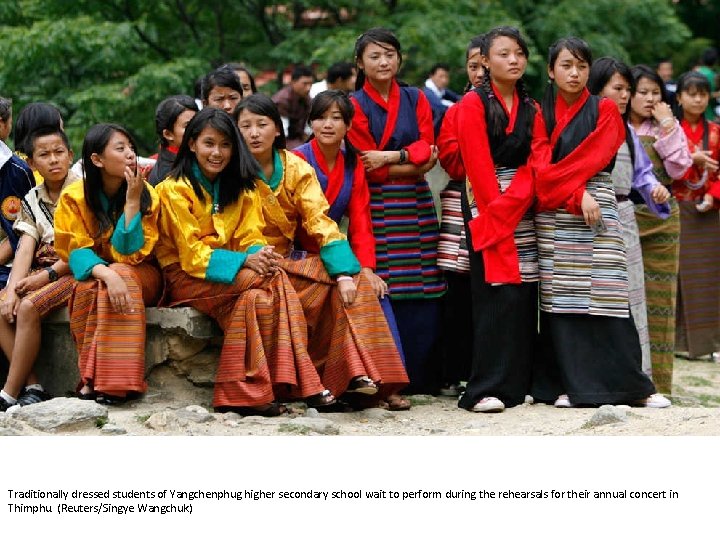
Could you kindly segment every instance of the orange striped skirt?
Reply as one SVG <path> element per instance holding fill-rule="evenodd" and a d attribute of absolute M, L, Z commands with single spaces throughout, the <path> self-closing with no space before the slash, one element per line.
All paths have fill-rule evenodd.
<path fill-rule="evenodd" d="M 289 259 L 282 260 L 281 266 L 287 274 L 301 302 L 308 328 L 309 345 L 308 349 L 325 387 L 337 397 L 344 392 L 353 378 L 365 375 L 380 385 L 380 390 L 377 396 L 382 398 L 395 393 L 408 384 L 409 380 L 380 304 L 369 282 L 362 273 L 356 276 L 357 295 L 353 305 L 345 306 L 339 294 L 335 280 L 328 275 L 318 256 L 310 256 L 297 262 Z"/>
<path fill-rule="evenodd" d="M 32 303 L 35 309 L 39 314 L 41 318 L 44 317 L 56 309 L 61 307 L 67 305 L 75 286 L 76 281 L 72 275 L 68 274 L 61 277 L 56 281 L 48 284 L 41 288 L 26 295 L 22 300 L 27 300 Z"/>
<path fill-rule="evenodd" d="M 149 263 L 142 263 L 135 266 L 115 263 L 109 267 L 121 276 L 127 285 L 131 298 L 132 313 L 120 314 L 113 310 L 105 284 L 100 280 L 91 278 L 77 283 L 69 303 L 71 332 L 79 352 L 80 385 L 92 383 L 95 391 L 121 396 L 129 392 L 143 392 L 147 389 L 144 378 L 145 364 L 145 307 L 154 305 L 160 296 L 162 289 L 162 276 L 157 267 Z"/>
<path fill-rule="evenodd" d="M 263 277 L 251 270 L 240 269 L 233 284 L 215 283 L 192 277 L 182 270 L 179 264 L 172 264 L 164 269 L 167 284 L 170 305 L 188 305 L 215 319 L 223 330 L 225 335 L 217 370 L 213 406 L 256 406 L 266 404 L 278 399 L 305 398 L 321 392 L 324 388 L 307 351 L 307 330 L 301 305 L 286 274 L 281 271 L 270 277 Z"/>

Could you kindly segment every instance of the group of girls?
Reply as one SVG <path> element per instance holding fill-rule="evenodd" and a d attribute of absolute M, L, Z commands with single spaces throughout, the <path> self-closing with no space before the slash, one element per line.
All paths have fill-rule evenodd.
<path fill-rule="evenodd" d="M 530 51 L 517 29 L 500 26 L 472 40 L 467 52 L 468 93 L 448 111 L 435 146 L 431 109 L 423 93 L 396 79 L 403 60 L 400 43 L 392 32 L 375 27 L 356 40 L 357 87 L 350 99 L 337 90 L 320 93 L 313 102 L 309 120 L 314 138 L 291 153 L 286 150 L 281 118 L 270 98 L 256 92 L 250 73 L 225 65 L 203 79 L 201 112 L 191 98 L 176 95 L 160 103 L 155 117 L 162 146 L 149 184 L 142 180 L 131 135 L 119 125 L 101 124 L 88 131 L 83 147 L 84 181 L 68 185 L 61 193 L 55 218 L 55 250 L 73 277 L 69 300 L 72 332 L 80 353 L 79 397 L 115 404 L 144 391 L 144 306 L 191 306 L 217 320 L 225 335 L 216 375 L 214 406 L 218 410 L 271 416 L 285 412 L 282 402 L 301 398 L 313 407 L 332 408 L 342 401 L 357 406 L 385 405 L 398 411 L 411 406 L 398 392 L 430 392 L 441 379 L 452 394 L 461 380 L 468 380 L 458 406 L 477 412 L 497 412 L 525 401 L 527 396 L 562 407 L 618 403 L 665 408 L 671 402 L 655 391 L 670 392 L 678 252 L 689 261 L 680 267 L 682 333 L 692 355 L 717 345 L 717 312 L 717 286 L 711 299 L 706 291 L 719 266 L 701 257 L 715 245 L 692 241 L 720 228 L 717 211 L 719 129 L 697 115 L 710 92 L 692 73 L 679 81 L 680 124 L 659 97 L 663 87 L 650 73 L 606 57 L 593 64 L 590 48 L 579 38 L 563 38 L 549 48 L 549 85 L 541 108 L 528 94 L 522 81 Z M 442 196 L 442 230 L 424 174 L 439 160 L 452 179 Z M 349 218 L 348 237 L 340 229 L 342 219 Z"/>

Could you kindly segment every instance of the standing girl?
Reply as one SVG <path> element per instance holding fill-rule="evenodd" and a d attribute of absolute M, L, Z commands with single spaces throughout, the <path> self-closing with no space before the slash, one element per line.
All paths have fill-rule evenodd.
<path fill-rule="evenodd" d="M 623 236 L 628 264 L 629 301 L 633 319 L 639 335 L 642 352 L 642 368 L 646 373 L 651 374 L 651 357 L 647 318 L 643 261 L 638 228 L 635 217 L 634 204 L 630 197 L 632 189 L 640 195 L 642 203 L 661 219 L 668 218 L 670 210 L 667 201 L 670 192 L 654 177 L 652 164 L 632 128 L 625 122 L 625 139 L 616 155 L 614 168 L 611 173 L 616 198 L 618 202 L 618 214 L 623 227 Z M 634 81 L 629 66 L 612 58 L 606 57 L 593 62 L 590 72 L 588 89 L 593 94 L 609 98 L 615 102 L 623 119 L 627 119 L 630 96 L 634 87 Z"/>
<path fill-rule="evenodd" d="M 235 111 L 240 132 L 260 165 L 257 186 L 261 200 L 265 222 L 264 237 L 279 255 L 290 258 L 281 263 L 301 301 L 309 331 L 309 351 L 326 387 L 337 397 L 344 393 L 374 396 L 373 400 L 392 395 L 407 384 L 407 376 L 374 289 L 337 224 L 328 214 L 329 206 L 313 168 L 301 158 L 286 150 L 281 117 L 275 104 L 267 96 L 256 94 L 243 100 Z M 319 256 L 310 256 L 296 243 L 300 231 L 319 249 Z M 381 288 L 382 284 L 374 280 L 375 287 Z"/>
<path fill-rule="evenodd" d="M 438 223 L 431 191 L 423 175 L 433 167 L 437 159 L 431 109 L 426 97 L 416 88 L 400 85 L 396 78 L 402 60 L 400 43 L 395 35 L 386 29 L 374 28 L 361 35 L 354 46 L 358 73 L 356 91 L 351 98 L 356 110 L 354 122 L 349 133 L 349 141 L 360 151 L 369 184 L 371 214 L 376 241 L 377 274 L 388 283 L 391 302 L 396 318 L 411 384 L 408 393 L 436 392 L 439 386 L 437 358 L 440 332 L 441 297 L 446 288 L 437 260 Z"/>
<path fill-rule="evenodd" d="M 498 26 L 487 33 L 482 43 L 482 60 L 485 72 L 481 86 L 467 94 L 457 107 L 457 131 L 462 160 L 468 176 L 467 188 L 463 192 L 463 211 L 468 239 L 471 277 L 473 334 L 473 359 L 471 377 L 458 406 L 476 412 L 501 412 L 505 407 L 521 404 L 529 392 L 537 332 L 537 251 L 532 211 L 533 195 L 532 173 L 528 165 L 534 133 L 543 132 L 535 104 L 528 96 L 522 81 L 528 58 L 528 47 L 516 28 Z"/>
<path fill-rule="evenodd" d="M 677 293 L 677 281 L 680 233 L 680 214 L 676 199 L 672 196 L 669 201 L 670 207 L 670 217 L 664 220 L 659 219 L 642 201 L 636 201 L 635 211 L 639 229 L 643 260 L 652 364 L 652 378 L 659 392 L 671 393 L 676 328 L 675 317 Z M 646 66 L 635 66 L 632 71 L 636 87 L 630 103 L 630 122 L 653 164 L 653 171 L 658 180 L 670 190 L 673 180 L 682 178 L 692 164 L 692 160 L 685 135 L 664 97 L 665 92 L 663 82 L 654 70 Z"/>
<path fill-rule="evenodd" d="M 720 178 L 718 171 L 720 156 L 720 126 L 707 120 L 704 115 L 710 98 L 710 86 L 706 77 L 696 72 L 688 72 L 678 79 L 677 96 L 682 130 L 687 138 L 693 165 L 680 180 L 675 180 L 672 185 L 673 192 L 679 203 L 681 226 L 680 240 L 677 339 L 677 349 L 688 351 L 691 358 L 718 352 L 720 348 L 720 232 L 718 213 L 720 206 Z"/>
<path fill-rule="evenodd" d="M 189 122 L 198 111 L 197 105 L 192 97 L 185 95 L 176 95 L 165 99 L 158 106 L 155 113 L 155 120 L 156 132 L 160 141 L 160 149 L 157 160 L 148 177 L 148 182 L 154 187 L 166 177 L 172 167 L 184 134 L 185 129 Z"/>
<path fill-rule="evenodd" d="M 538 213 L 536 219 L 540 273 L 541 330 L 547 343 L 544 371 L 538 371 L 533 396 L 544 401 L 554 401 L 557 407 L 568 407 L 575 404 L 634 403 L 657 407 L 670 406 L 668 399 L 655 394 L 652 382 L 641 370 L 641 352 L 638 334 L 630 316 L 628 294 L 627 260 L 610 172 L 615 155 L 625 138 L 625 128 L 617 106 L 613 101 L 590 95 L 586 87 L 592 60 L 591 52 L 585 41 L 571 37 L 559 40 L 550 47 L 548 65 L 549 84 L 543 104 L 543 114 L 550 140 L 549 163 L 537 169 Z M 556 99 L 552 82 L 557 85 L 558 94 Z"/>
<path fill-rule="evenodd" d="M 299 302 L 283 273 L 269 277 L 277 258 L 262 236 L 263 221 L 260 201 L 253 181 L 259 167 L 241 141 L 231 117 L 221 110 L 206 107 L 188 125 L 178 154 L 177 165 L 158 187 L 162 208 L 157 256 L 167 280 L 170 305 L 189 305 L 217 320 L 225 335 L 215 381 L 214 407 L 220 411 L 233 411 L 245 415 L 277 416 L 286 409 L 275 401 L 279 396 L 305 398 L 310 406 L 327 405 L 335 400 L 323 387 L 307 353 L 307 331 Z"/>
<path fill-rule="evenodd" d="M 127 130 L 115 124 L 98 124 L 89 129 L 83 144 L 84 180 L 67 186 L 62 193 L 55 216 L 55 248 L 58 255 L 68 264 L 77 282 L 69 303 L 71 332 L 79 352 L 80 385 L 79 397 L 110 404 L 122 402 L 131 396 L 145 391 L 145 307 L 154 305 L 161 294 L 162 280 L 159 270 L 149 260 L 158 237 L 157 225 L 159 206 L 157 195 L 137 172 L 136 146 Z"/>

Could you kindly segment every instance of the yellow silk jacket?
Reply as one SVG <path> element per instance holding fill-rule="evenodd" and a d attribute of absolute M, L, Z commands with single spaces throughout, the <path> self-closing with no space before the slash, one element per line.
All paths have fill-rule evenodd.
<path fill-rule="evenodd" d="M 196 278 L 229 283 L 243 264 L 247 253 L 267 244 L 262 233 L 264 222 L 257 191 L 243 192 L 235 203 L 213 213 L 214 204 L 212 195 L 202 188 L 205 201 L 199 200 L 187 179 L 168 178 L 156 186 L 161 203 L 160 236 L 156 249 L 156 255 L 161 266 L 179 263 L 185 272 Z"/>

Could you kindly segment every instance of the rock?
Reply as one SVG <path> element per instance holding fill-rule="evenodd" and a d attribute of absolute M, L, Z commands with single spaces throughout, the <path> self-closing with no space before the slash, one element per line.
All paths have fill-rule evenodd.
<path fill-rule="evenodd" d="M 627 411 L 628 410 L 611 405 L 602 405 L 582 427 L 586 429 L 615 423 L 627 422 Z"/>
<path fill-rule="evenodd" d="M 433 435 L 443 434 L 447 433 L 447 431 L 443 429 L 439 428 L 434 428 L 430 430 L 430 434 Z"/>
<path fill-rule="evenodd" d="M 28 430 L 26 424 L 16 419 L 9 415 L 0 413 L 0 436 L 15 436 L 27 434 Z"/>
<path fill-rule="evenodd" d="M 237 424 L 243 417 L 239 414 L 235 412 L 230 412 L 222 414 L 222 418 L 223 422 Z"/>
<path fill-rule="evenodd" d="M 168 359 L 178 361 L 187 359 L 201 352 L 208 344 L 209 339 L 196 338 L 181 334 L 169 334 L 166 338 L 166 342 L 168 349 Z"/>
<path fill-rule="evenodd" d="M 182 422 L 183 421 L 198 423 L 202 423 L 215 421 L 215 417 L 204 408 L 197 405 L 191 405 L 175 412 L 176 417 Z"/>
<path fill-rule="evenodd" d="M 333 422 L 327 419 L 319 418 L 298 417 L 290 420 L 280 425 L 278 429 L 282 432 L 304 434 L 317 433 L 327 435 L 336 435 L 340 433 L 338 426 Z"/>
<path fill-rule="evenodd" d="M 95 428 L 99 421 L 107 419 L 108 411 L 106 407 L 91 401 L 80 400 L 76 398 L 57 398 L 44 402 L 23 407 L 12 415 L 15 418 L 22 421 L 39 430 L 52 432 L 61 431 L 74 431 L 89 428 Z"/>
<path fill-rule="evenodd" d="M 101 429 L 101 434 L 106 435 L 123 435 L 128 432 L 123 428 L 114 424 L 105 424 Z"/>
<path fill-rule="evenodd" d="M 395 413 L 381 408 L 370 408 L 362 411 L 361 413 L 362 417 L 368 420 L 376 420 L 381 421 L 396 417 L 395 416 Z"/>
<path fill-rule="evenodd" d="M 176 415 L 173 411 L 162 411 L 151 415 L 144 423 L 145 426 L 150 429 L 161 432 L 180 429 L 181 425 Z"/>
<path fill-rule="evenodd" d="M 304 416 L 308 418 L 318 418 L 321 416 L 320 415 L 319 411 L 315 408 L 309 407 L 305 412 Z"/>
<path fill-rule="evenodd" d="M 488 427 L 488 423 L 483 421 L 473 421 L 463 426 L 462 430 L 474 430 L 483 429 L 487 427 Z"/>
<path fill-rule="evenodd" d="M 172 367 L 179 373 L 185 377 L 194 384 L 202 386 L 212 386 L 214 382 L 217 365 L 218 353 L 214 348 L 209 348 L 184 359 L 171 361 Z"/>

